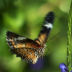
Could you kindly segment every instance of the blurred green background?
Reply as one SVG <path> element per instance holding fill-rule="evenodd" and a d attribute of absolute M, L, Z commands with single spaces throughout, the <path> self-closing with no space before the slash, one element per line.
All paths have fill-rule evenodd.
<path fill-rule="evenodd" d="M 60 63 L 64 63 L 67 64 L 67 30 L 68 18 L 70 6 L 71 0 L 0 0 L 0 72 L 61 72 L 60 68 L 59 70 L 59 65 Z M 22 35 L 31 39 L 33 39 L 37 38 L 44 21 L 44 18 L 47 13 L 51 11 L 53 11 L 55 15 L 54 24 L 53 28 L 50 34 L 49 38 L 50 40 L 53 36 L 55 38 L 51 39 L 53 40 L 47 41 L 46 45 L 47 45 L 44 55 L 43 59 L 40 60 L 43 60 L 43 64 L 42 68 L 38 69 L 40 70 L 33 69 L 30 65 L 30 64 L 25 61 L 22 61 L 21 58 L 15 56 L 17 55 L 13 54 L 10 54 L 12 53 L 8 50 L 10 49 L 8 45 L 7 46 L 6 37 L 6 33 L 8 30 L 18 34 L 21 35 Z M 58 33 L 60 32 L 60 34 L 55 37 L 54 36 Z"/>

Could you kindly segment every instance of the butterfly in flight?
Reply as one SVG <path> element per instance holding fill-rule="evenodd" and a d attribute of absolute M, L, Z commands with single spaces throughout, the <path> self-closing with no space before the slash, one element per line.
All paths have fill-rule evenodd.
<path fill-rule="evenodd" d="M 50 32 L 53 27 L 54 15 L 54 13 L 53 12 L 49 12 L 46 16 L 44 22 L 44 23 L 40 32 L 38 36 L 39 37 L 34 40 L 30 39 L 20 35 L 14 33 L 9 31 L 7 31 L 6 38 L 6 40 L 10 48 L 12 53 L 15 54 L 16 54 L 17 57 L 21 57 L 22 60 L 27 60 L 25 61 L 30 62 L 34 64 L 37 62 L 39 57 L 42 56 L 45 50 L 46 46 L 46 44 L 45 44 L 48 38 Z"/>

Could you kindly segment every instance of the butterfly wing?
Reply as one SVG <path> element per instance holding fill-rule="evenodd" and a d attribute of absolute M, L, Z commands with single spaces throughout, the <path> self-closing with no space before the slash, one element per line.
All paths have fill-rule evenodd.
<path fill-rule="evenodd" d="M 35 51 L 35 49 L 29 48 L 14 48 L 16 49 L 11 49 L 11 51 L 14 55 L 15 53 L 17 57 L 21 57 L 21 59 L 26 61 L 29 62 L 33 63 L 34 65 L 36 63 L 39 57 L 38 51 Z"/>
<path fill-rule="evenodd" d="M 33 40 L 30 39 L 23 36 L 21 36 L 12 32 L 8 31 L 7 34 L 6 40 L 8 44 L 10 47 L 10 48 L 14 49 L 15 48 L 22 48 L 26 47 L 27 48 L 31 48 L 32 47 L 36 49 L 40 47 L 40 45 Z"/>
<path fill-rule="evenodd" d="M 36 42 L 42 46 L 45 44 L 48 38 L 50 32 L 53 26 L 54 15 L 53 12 L 50 12 L 50 13 L 46 15 L 44 23 L 44 25 L 43 25 L 41 30 L 39 34 L 37 39 L 35 39 Z"/>
<path fill-rule="evenodd" d="M 34 65 L 36 63 L 39 57 L 38 50 L 40 46 L 39 44 L 32 40 L 22 36 L 16 34 L 12 32 L 8 31 L 7 33 L 7 37 L 6 40 L 8 44 L 11 49 L 12 52 L 16 54 L 16 55 L 22 57 L 20 58 L 27 60 L 25 61 L 32 62 Z"/>

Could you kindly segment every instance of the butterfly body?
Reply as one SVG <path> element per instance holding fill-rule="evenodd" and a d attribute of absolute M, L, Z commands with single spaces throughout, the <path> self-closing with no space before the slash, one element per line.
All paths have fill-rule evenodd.
<path fill-rule="evenodd" d="M 45 50 L 46 46 L 46 44 L 45 44 L 48 38 L 48 36 L 53 25 L 52 26 L 53 20 L 53 16 L 54 18 L 53 13 L 54 12 L 50 12 L 45 18 L 45 20 L 44 25 L 43 25 L 41 30 L 38 36 L 39 37 L 34 40 L 32 40 L 23 36 L 16 34 L 12 32 L 8 31 L 6 37 L 7 35 L 6 40 L 8 44 L 11 49 L 11 52 L 17 55 L 17 57 L 21 57 L 22 61 L 23 59 L 26 60 L 28 62 L 30 62 L 34 64 L 35 64 L 40 56 L 42 56 Z"/>

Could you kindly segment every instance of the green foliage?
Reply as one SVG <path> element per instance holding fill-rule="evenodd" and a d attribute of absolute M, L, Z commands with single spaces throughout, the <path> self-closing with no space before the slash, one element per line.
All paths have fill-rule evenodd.
<path fill-rule="evenodd" d="M 66 50 L 67 44 L 67 31 L 68 25 L 67 27 L 68 21 L 68 13 L 71 1 L 69 0 L 64 0 L 66 1 L 62 0 L 0 0 L 0 72 L 27 72 L 32 71 L 30 72 L 35 72 L 35 71 L 31 69 L 28 63 L 24 61 L 20 61 L 22 60 L 18 57 L 15 56 L 17 55 L 12 55 L 10 51 L 8 50 L 10 49 L 7 44 L 6 39 L 6 32 L 9 30 L 20 35 L 22 35 L 31 39 L 33 39 L 37 38 L 44 20 L 45 15 L 50 11 L 53 11 L 55 15 L 54 24 L 54 26 L 50 34 L 49 39 L 50 39 L 56 35 L 56 34 L 60 32 L 60 34 L 45 44 L 47 45 L 44 56 L 43 61 L 44 59 L 44 64 L 42 69 L 36 72 L 61 72 L 59 68 L 59 64 L 61 63 L 65 63 L 65 64 L 67 63 L 66 59 L 67 55 L 67 48 Z M 50 50 L 47 49 L 49 48 Z M 72 45 L 71 46 L 72 48 Z M 72 49 L 71 50 L 72 52 Z"/>

